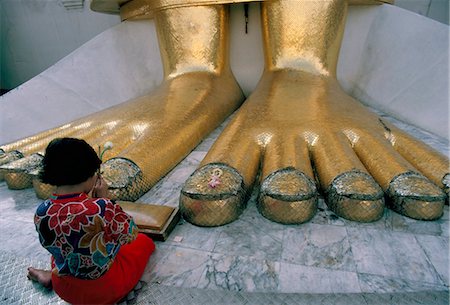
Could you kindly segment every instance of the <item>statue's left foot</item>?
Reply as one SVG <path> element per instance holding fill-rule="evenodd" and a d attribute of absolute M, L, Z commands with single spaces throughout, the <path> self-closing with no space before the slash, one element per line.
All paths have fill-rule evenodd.
<path fill-rule="evenodd" d="M 385 195 L 388 207 L 402 214 L 416 219 L 431 220 L 441 217 L 446 196 L 442 190 L 444 177 L 448 174 L 448 159 L 379 118 L 344 92 L 334 78 L 298 71 L 275 71 L 266 73 L 255 92 L 244 104 L 203 161 L 202 166 L 186 182 L 181 195 L 181 205 L 185 218 L 194 224 L 206 226 L 223 224 L 235 220 L 242 210 L 246 191 L 253 185 L 260 169 L 261 185 L 258 208 L 265 217 L 281 223 L 300 223 L 309 220 L 315 213 L 317 196 L 316 183 L 325 195 L 329 208 L 339 215 L 347 219 L 364 222 L 376 221 L 383 215 Z"/>
<path fill-rule="evenodd" d="M 181 160 L 211 131 L 239 106 L 243 98 L 242 92 L 230 72 L 217 73 L 201 72 L 191 72 L 167 79 L 152 93 L 91 115 L 66 125 L 71 128 L 57 128 L 5 146 L 4 158 L 5 163 L 0 165 L 0 172 L 11 189 L 22 189 L 33 186 L 39 198 L 47 198 L 55 187 L 41 183 L 37 177 L 46 144 L 54 137 L 73 136 L 83 138 L 94 147 L 99 146 L 101 151 L 105 141 L 114 143 L 114 148 L 105 153 L 107 161 L 102 164 L 101 171 L 109 186 L 113 199 L 133 201 L 140 197 Z M 38 136 L 46 140 L 35 141 Z M 23 152 L 24 158 L 19 151 Z"/>
<path fill-rule="evenodd" d="M 115 199 L 133 201 L 140 197 L 199 144 L 202 139 L 228 117 L 242 103 L 244 96 L 229 67 L 228 44 L 228 9 L 223 5 L 205 6 L 194 5 L 161 10 L 154 13 L 164 70 L 164 78 L 161 84 L 151 93 L 90 115 L 67 124 L 6 145 L 1 147 L 5 153 L 0 155 L 0 174 L 3 173 L 10 187 L 19 189 L 31 186 L 33 174 L 48 143 L 55 137 L 75 137 L 84 139 L 95 148 L 101 149 L 105 142 L 114 143 L 114 148 L 103 155 L 106 161 L 101 169 Z M 51 187 L 38 182 L 36 188 L 39 197 L 45 197 Z M 15 149 L 26 156 L 23 160 L 13 161 Z M 41 152 L 32 159 L 30 154 Z"/>

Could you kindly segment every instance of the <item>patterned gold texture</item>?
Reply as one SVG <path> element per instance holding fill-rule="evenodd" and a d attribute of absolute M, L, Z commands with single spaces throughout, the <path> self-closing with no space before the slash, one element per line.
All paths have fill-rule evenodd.
<path fill-rule="evenodd" d="M 261 195 L 258 205 L 263 215 L 278 222 L 287 223 L 307 221 L 313 214 L 314 206 L 306 195 L 313 191 L 300 186 L 308 181 L 317 181 L 330 209 L 340 216 L 352 220 L 367 222 L 378 220 L 384 213 L 384 191 L 388 195 L 389 205 L 407 216 L 423 219 L 431 219 L 441 216 L 445 194 L 425 177 L 418 174 L 420 179 L 399 179 L 406 174 L 430 166 L 422 173 L 438 184 L 448 172 L 448 159 L 408 136 L 401 131 L 376 116 L 343 91 L 336 80 L 336 64 L 345 21 L 347 7 L 345 1 L 337 0 L 320 1 L 270 1 L 262 3 L 262 19 L 266 69 L 256 89 L 239 110 L 203 160 L 201 166 L 219 162 L 233 168 L 242 176 L 245 190 L 253 185 L 260 168 L 262 184 Z M 205 174 L 199 171 L 188 180 L 190 192 L 182 195 L 192 198 L 207 186 L 207 179 L 199 177 Z M 210 207 L 210 220 L 221 210 L 215 209 L 212 197 L 204 200 Z M 298 175 L 280 175 L 285 169 L 294 169 L 306 178 L 300 180 Z M 225 190 L 213 189 L 214 194 L 219 197 Z M 308 208 L 300 208 L 302 200 Z M 398 147 L 409 141 L 406 148 Z M 200 195 L 195 202 L 199 206 Z M 210 222 L 210 226 L 221 223 Z M 433 208 L 428 207 L 432 200 Z"/>
<path fill-rule="evenodd" d="M 328 206 L 338 215 L 350 220 L 360 221 L 361 222 L 369 222 L 377 220 L 382 217 L 384 209 L 384 199 L 382 190 L 367 173 L 356 171 L 352 171 L 341 174 L 335 178 L 326 192 Z"/>
<path fill-rule="evenodd" d="M 261 214 L 270 220 L 286 224 L 299 224 L 310 220 L 315 214 L 317 210 L 317 193 L 314 181 L 302 173 L 292 168 L 287 168 L 275 172 L 266 177 L 261 187 L 259 198 L 257 206 Z"/>
<path fill-rule="evenodd" d="M 22 158 L 23 158 L 23 154 L 18 151 L 14 150 L 7 153 L 2 149 L 0 149 L 0 166 L 19 159 Z M 4 174 L 5 170 L 2 170 L 0 167 L 0 181 L 3 181 L 4 179 Z"/>
<path fill-rule="evenodd" d="M 32 185 L 36 194 L 37 197 L 44 200 L 49 198 L 56 190 L 56 186 L 44 183 L 37 178 L 33 178 L 32 181 Z"/>
<path fill-rule="evenodd" d="M 245 207 L 245 202 L 246 192 L 243 184 L 243 180 L 237 171 L 223 164 L 217 163 L 209 164 L 195 171 L 186 182 L 183 187 L 180 198 L 180 209 L 182 214 L 187 221 L 200 226 L 219 226 L 236 220 L 242 212 Z"/>
<path fill-rule="evenodd" d="M 259 170 L 262 187 L 258 207 L 265 217 L 283 223 L 299 223 L 309 220 L 315 213 L 317 193 L 314 189 L 314 180 L 326 196 L 328 207 L 341 216 L 356 221 L 372 221 L 379 218 L 384 209 L 383 192 L 387 195 L 389 207 L 410 217 L 421 219 L 435 219 L 441 216 L 445 195 L 439 187 L 446 187 L 449 168 L 447 159 L 366 110 L 362 105 L 343 92 L 336 80 L 336 65 L 345 22 L 347 6 L 344 0 L 288 0 L 284 1 L 267 1 L 262 4 L 262 20 L 266 69 L 256 90 L 242 107 L 203 161 L 200 168 L 189 179 L 183 188 L 180 200 L 185 219 L 200 226 L 221 225 L 235 220 L 243 210 L 247 193 L 255 183 Z M 202 1 L 120 1 L 122 18 L 145 17 L 154 14 L 164 69 L 164 82 L 152 95 L 139 98 L 54 129 L 4 146 L 4 151 L 19 150 L 26 154 L 41 152 L 53 137 L 70 136 L 84 138 L 95 147 L 109 141 L 114 142 L 114 149 L 105 153 L 104 174 L 118 199 L 133 200 L 151 187 L 241 103 L 243 96 L 229 69 L 228 56 L 227 11 L 224 6 L 198 6 Z M 8 170 L 5 178 L 12 187 L 24 187 L 32 176 L 23 164 L 15 170 Z M 125 14 L 128 7 L 132 8 L 129 17 Z M 211 0 L 208 4 L 223 3 Z"/>
<path fill-rule="evenodd" d="M 125 200 L 135 200 L 148 190 L 175 165 L 179 162 L 208 134 L 215 128 L 242 103 L 243 95 L 229 68 L 228 49 L 228 10 L 224 7 L 205 7 L 197 6 L 160 11 L 155 16 L 165 76 L 163 83 L 150 95 L 138 98 L 28 138 L 3 146 L 5 152 L 17 149 L 26 154 L 44 150 L 47 144 L 55 137 L 70 136 L 84 139 L 94 147 L 101 146 L 108 141 L 114 144 L 113 148 L 105 152 L 103 174 L 111 188 L 115 198 Z"/>
<path fill-rule="evenodd" d="M 397 212 L 412 218 L 423 220 L 432 220 L 440 218 L 443 213 L 443 207 L 445 199 L 445 195 L 440 188 L 431 184 L 422 176 L 413 172 L 410 172 L 399 175 L 393 179 L 387 192 L 387 195 L 392 198 L 389 204 L 390 208 Z"/>
<path fill-rule="evenodd" d="M 0 166 L 0 170 L 2 170 L 4 174 L 4 178 L 7 184 L 10 189 L 23 189 L 28 188 L 32 186 L 32 181 L 34 177 L 32 172 L 36 170 L 41 164 L 43 157 L 42 155 L 36 153 L 31 155 L 8 163 Z"/>
<path fill-rule="evenodd" d="M 129 198 L 127 199 L 133 201 L 140 197 L 141 193 L 140 188 L 144 182 L 142 172 L 136 164 L 130 160 L 119 158 L 113 158 L 101 166 L 101 171 L 103 176 L 109 187 L 109 192 L 111 199 Z"/>
<path fill-rule="evenodd" d="M 39 165 L 39 166 L 30 171 L 29 172 L 30 175 L 32 179 L 32 186 L 35 192 L 36 196 L 40 199 L 48 199 L 52 194 L 56 192 L 56 186 L 44 183 L 40 180 L 39 175 L 42 168 L 42 164 Z"/>
<path fill-rule="evenodd" d="M 385 127 L 385 136 L 390 141 L 394 148 L 396 150 L 409 162 L 414 165 L 416 169 L 420 171 L 425 176 L 441 188 L 446 188 L 443 182 L 445 177 L 450 171 L 450 164 L 448 158 L 441 154 L 435 151 L 430 149 L 430 147 L 421 142 L 419 142 L 409 135 L 402 133 L 398 133 L 386 126 Z"/>

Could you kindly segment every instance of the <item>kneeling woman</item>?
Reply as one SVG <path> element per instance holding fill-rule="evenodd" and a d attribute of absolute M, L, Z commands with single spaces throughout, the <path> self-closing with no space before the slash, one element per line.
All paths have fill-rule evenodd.
<path fill-rule="evenodd" d="M 28 268 L 28 277 L 46 287 L 51 288 L 64 300 L 73 304 L 112 304 L 117 302 L 129 293 L 140 280 L 155 245 L 151 239 L 138 231 L 132 217 L 123 211 L 119 205 L 108 199 L 108 187 L 103 178 L 98 174 L 101 162 L 94 149 L 83 140 L 71 138 L 60 138 L 51 141 L 46 149 L 41 176 L 42 182 L 57 186 L 55 194 L 38 206 L 34 219 L 40 242 L 51 254 L 52 271 L 36 269 L 32 267 Z"/>

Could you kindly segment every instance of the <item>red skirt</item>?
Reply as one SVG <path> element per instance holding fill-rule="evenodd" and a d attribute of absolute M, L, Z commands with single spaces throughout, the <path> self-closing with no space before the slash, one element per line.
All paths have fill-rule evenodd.
<path fill-rule="evenodd" d="M 154 250 L 155 246 L 151 238 L 141 233 L 139 233 L 136 239 L 132 243 L 121 246 L 113 263 L 108 271 L 98 279 L 92 280 L 79 279 L 72 276 L 58 276 L 52 273 L 52 286 L 55 292 L 64 300 L 72 304 L 112 304 L 116 303 L 128 294 L 136 285 L 142 276 L 150 256 Z M 52 269 L 54 266 L 52 259 Z"/>

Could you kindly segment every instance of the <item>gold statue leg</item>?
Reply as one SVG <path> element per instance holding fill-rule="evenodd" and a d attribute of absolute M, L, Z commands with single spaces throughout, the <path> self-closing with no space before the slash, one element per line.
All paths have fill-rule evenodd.
<path fill-rule="evenodd" d="M 163 83 L 150 95 L 141 97 L 99 112 L 65 125 L 13 143 L 2 146 L 5 152 L 18 150 L 26 154 L 42 152 L 50 140 L 56 137 L 70 136 L 82 138 L 95 147 L 109 141 L 113 143 L 113 149 L 105 152 L 104 159 L 108 160 L 103 167 L 104 174 L 116 198 L 124 200 L 135 200 L 148 190 L 175 165 L 179 162 L 207 135 L 238 107 L 243 102 L 243 95 L 229 68 L 228 49 L 228 9 L 224 6 L 197 6 L 163 10 L 155 12 L 155 19 L 165 75 Z"/>
<path fill-rule="evenodd" d="M 336 80 L 336 65 L 346 17 L 347 3 L 343 0 L 311 1 L 307 0 L 267 1 L 262 4 L 262 16 L 266 69 L 255 91 L 244 104 L 202 162 L 201 166 L 186 182 L 182 190 L 180 204 L 185 218 L 192 223 L 203 226 L 216 226 L 231 222 L 237 218 L 244 208 L 245 195 L 254 183 L 259 171 L 261 189 L 257 205 L 260 212 L 267 218 L 280 223 L 301 223 L 310 219 L 316 211 L 317 193 L 316 186 L 324 193 L 328 207 L 337 214 L 347 219 L 364 222 L 375 221 L 383 215 L 385 195 L 389 207 L 409 217 L 430 220 L 442 216 L 445 197 L 443 179 L 449 172 L 446 158 L 376 116 L 343 91 Z"/>

